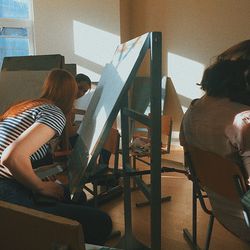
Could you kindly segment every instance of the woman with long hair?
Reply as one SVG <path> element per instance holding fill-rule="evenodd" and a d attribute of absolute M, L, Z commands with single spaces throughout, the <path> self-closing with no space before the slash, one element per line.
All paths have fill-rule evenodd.
<path fill-rule="evenodd" d="M 66 118 L 71 112 L 77 92 L 77 85 L 73 76 L 67 71 L 60 69 L 55 69 L 50 72 L 44 83 L 42 93 L 39 99 L 22 101 L 8 108 L 0 117 L 0 200 L 6 201 L 76 220 L 82 224 L 85 238 L 87 242 L 97 244 L 103 244 L 111 232 L 112 226 L 112 222 L 109 216 L 100 210 L 80 205 L 71 204 L 69 200 L 65 201 L 65 190 L 63 186 L 53 181 L 42 181 L 35 173 L 32 167 L 32 162 L 41 159 L 45 156 L 48 149 L 48 144 L 51 139 L 60 136 L 64 129 L 66 122 Z M 49 204 L 36 202 L 34 194 L 38 194 L 42 196 L 53 198 L 53 202 Z"/>

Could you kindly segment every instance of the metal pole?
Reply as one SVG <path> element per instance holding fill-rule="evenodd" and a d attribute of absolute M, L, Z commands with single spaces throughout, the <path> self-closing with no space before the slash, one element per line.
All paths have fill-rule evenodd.
<path fill-rule="evenodd" d="M 161 94 L 162 60 L 162 50 L 161 33 L 157 32 L 152 32 L 150 38 L 150 60 L 151 82 L 151 94 L 150 98 L 151 104 L 151 167 L 152 170 L 151 175 L 151 249 L 157 250 L 161 250 Z"/>
<path fill-rule="evenodd" d="M 124 203 L 125 225 L 125 233 L 124 246 L 125 250 L 129 250 L 133 249 L 132 242 L 132 222 L 131 201 L 131 196 L 130 177 L 125 175 L 124 180 Z M 121 110 L 121 121 L 122 143 L 122 153 L 123 171 L 126 172 L 127 167 L 126 167 L 129 162 L 129 127 L 128 116 L 124 114 L 123 109 L 123 108 L 128 107 L 128 92 L 125 97 L 124 95 L 123 107 Z"/>

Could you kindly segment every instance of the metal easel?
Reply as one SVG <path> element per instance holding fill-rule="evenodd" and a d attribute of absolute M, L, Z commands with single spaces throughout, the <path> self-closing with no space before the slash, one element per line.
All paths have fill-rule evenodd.
<path fill-rule="evenodd" d="M 125 235 L 120 244 L 125 250 L 141 250 L 145 249 L 161 250 L 161 78 L 162 74 L 161 70 L 162 66 L 162 57 L 161 53 L 162 49 L 161 36 L 161 32 L 151 32 L 148 37 L 148 48 L 150 51 L 150 71 L 151 81 L 150 100 L 151 118 L 145 115 L 128 108 L 128 93 L 124 94 L 123 104 L 121 111 L 121 119 L 122 145 L 123 169 L 125 173 L 133 172 L 134 171 L 130 164 L 129 149 L 129 142 L 130 138 L 129 131 L 129 119 L 133 119 L 138 121 L 143 124 L 147 125 L 153 132 L 151 135 L 151 161 L 150 163 L 151 169 L 150 173 L 151 177 L 151 188 L 145 192 L 148 192 L 151 205 L 151 248 L 146 247 L 133 236 L 132 229 L 131 195 L 130 178 L 129 174 L 125 175 L 124 180 L 124 197 L 125 231 Z M 144 188 L 141 184 L 138 188 Z"/>

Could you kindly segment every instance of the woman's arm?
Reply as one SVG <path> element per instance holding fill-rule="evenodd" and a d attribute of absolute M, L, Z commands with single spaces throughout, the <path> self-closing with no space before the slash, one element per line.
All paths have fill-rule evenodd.
<path fill-rule="evenodd" d="M 59 199 L 63 198 L 63 188 L 56 183 L 52 182 L 43 182 L 34 172 L 31 165 L 30 156 L 35 152 L 43 145 L 49 141 L 56 134 L 55 130 L 46 125 L 39 123 L 35 123 L 23 133 L 19 137 L 19 138 L 12 143 L 3 151 L 1 159 L 1 164 L 8 168 L 16 180 L 21 183 L 35 192 L 48 196 L 50 196 Z"/>

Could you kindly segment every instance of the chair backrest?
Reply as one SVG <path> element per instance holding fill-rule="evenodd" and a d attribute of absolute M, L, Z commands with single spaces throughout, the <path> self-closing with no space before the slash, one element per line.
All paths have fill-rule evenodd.
<path fill-rule="evenodd" d="M 202 188 L 206 191 L 212 208 L 212 212 L 217 219 L 224 227 L 237 236 L 244 240 L 250 241 L 250 230 L 247 225 L 248 221 L 248 213 L 244 208 L 241 202 L 241 195 L 247 191 L 246 180 L 244 176 L 244 172 L 241 167 L 229 160 L 211 152 L 205 151 L 193 146 L 188 146 L 188 152 L 186 155 L 186 162 L 191 173 L 192 179 L 196 178 Z"/>
<path fill-rule="evenodd" d="M 172 134 L 172 126 L 173 124 L 172 117 L 168 115 L 162 115 L 161 120 L 161 128 L 162 132 L 161 134 L 162 148 L 165 149 L 166 152 L 164 153 L 169 153 L 170 151 L 171 140 Z"/>
<path fill-rule="evenodd" d="M 161 118 L 161 136 L 162 148 L 164 151 L 164 153 L 169 153 L 170 151 L 171 140 L 172 130 L 172 123 L 173 125 L 172 117 L 168 115 L 162 115 Z M 150 132 L 147 126 L 137 121 L 135 121 L 134 128 L 135 126 L 133 136 L 134 138 L 143 137 L 149 138 L 150 134 Z"/>
<path fill-rule="evenodd" d="M 1 249 L 9 249 L 14 250 L 25 249 L 48 250 L 68 249 L 77 250 L 85 250 L 84 238 L 83 237 L 82 226 L 76 221 L 28 208 L 6 202 L 0 201 L 0 215 Z"/>

